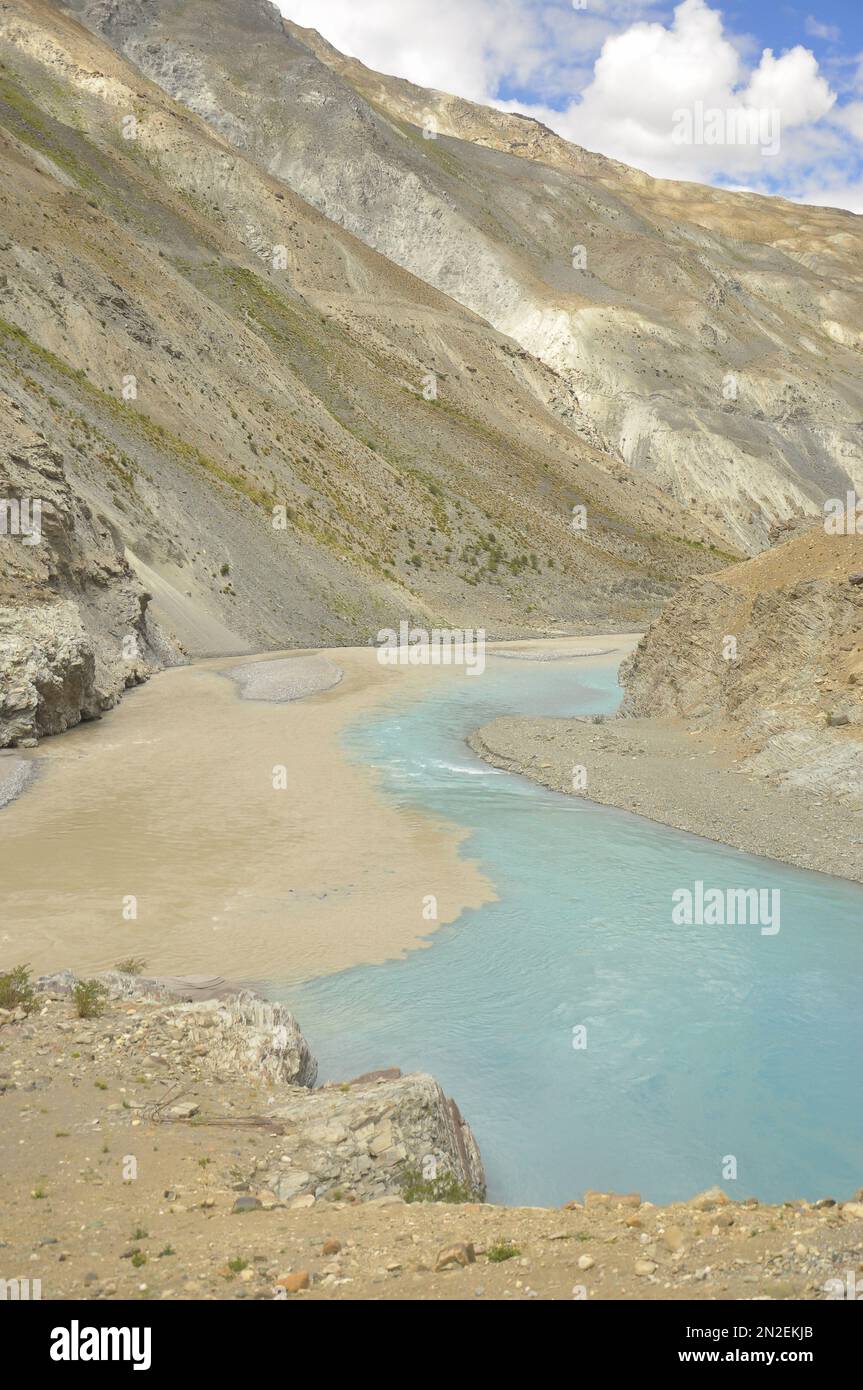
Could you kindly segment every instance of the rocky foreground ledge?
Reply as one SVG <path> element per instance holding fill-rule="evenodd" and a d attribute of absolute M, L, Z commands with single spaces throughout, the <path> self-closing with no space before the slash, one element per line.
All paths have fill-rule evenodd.
<path fill-rule="evenodd" d="M 41 1280 L 41 1298 L 277 1299 L 285 1297 L 382 1299 L 523 1298 L 581 1299 L 828 1298 L 860 1282 L 863 1271 L 863 1191 L 852 1201 L 789 1202 L 776 1208 L 732 1200 L 718 1188 L 675 1206 L 657 1207 L 634 1194 L 590 1193 L 560 1209 L 511 1209 L 485 1204 L 482 1162 L 469 1127 L 432 1077 L 388 1071 L 314 1089 L 317 1065 L 289 1010 L 217 981 L 150 980 L 112 972 L 99 978 L 107 990 L 98 1017 L 77 1016 L 74 976 L 66 972 L 38 980 L 33 1008 L 0 1011 L 0 1160 L 5 1181 L 0 1223 L 0 1279 Z"/>
<path fill-rule="evenodd" d="M 313 1090 L 319 1067 L 288 1008 L 217 980 L 218 997 L 197 997 L 208 992 L 199 977 L 147 979 L 112 971 L 96 977 L 104 990 L 96 1017 L 75 1018 L 75 975 L 65 972 L 35 981 L 39 1006 L 2 1038 L 37 1043 L 36 1053 L 50 1064 L 34 1082 L 37 1090 L 49 1088 L 64 1052 L 70 1059 L 73 1082 L 80 1062 L 102 1070 L 111 1090 L 124 1080 L 123 1099 L 110 1110 L 110 1127 L 131 1130 L 148 1124 L 190 1122 L 199 1127 L 231 1125 L 244 1106 L 242 1123 L 273 1137 L 273 1142 L 239 1186 L 262 1203 L 309 1207 L 337 1192 L 355 1202 L 402 1194 L 407 1179 L 422 1180 L 423 1169 L 439 1182 L 455 1184 L 467 1196 L 484 1197 L 486 1174 L 469 1125 L 430 1075 L 402 1076 L 397 1067 Z"/>

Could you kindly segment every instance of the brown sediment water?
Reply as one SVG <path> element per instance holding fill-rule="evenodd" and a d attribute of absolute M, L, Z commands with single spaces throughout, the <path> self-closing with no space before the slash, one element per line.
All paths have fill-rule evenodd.
<path fill-rule="evenodd" d="M 240 980 L 293 980 L 394 957 L 422 944 L 431 929 L 494 897 L 493 887 L 458 848 L 466 832 L 421 813 L 389 805 L 377 791 L 375 769 L 348 761 L 338 744 L 344 726 L 373 706 L 422 694 L 430 682 L 465 678 L 451 669 L 382 667 L 371 649 L 341 649 L 324 654 L 345 673 L 340 683 L 323 693 L 284 703 L 245 699 L 224 671 L 250 658 L 218 659 L 164 672 L 126 696 L 104 719 L 44 742 L 32 756 L 39 774 L 23 795 L 0 811 L 0 966 L 29 962 L 34 970 L 96 971 L 132 955 L 145 957 L 150 972 L 217 972 Z M 422 918 L 423 898 L 432 893 L 439 899 L 436 924 Z"/>

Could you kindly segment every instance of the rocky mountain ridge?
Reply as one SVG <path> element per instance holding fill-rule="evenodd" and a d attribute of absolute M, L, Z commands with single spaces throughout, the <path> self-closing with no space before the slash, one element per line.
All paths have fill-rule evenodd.
<path fill-rule="evenodd" d="M 752 553 L 764 547 L 771 523 L 817 512 L 824 498 L 863 485 L 863 358 L 860 218 L 845 212 L 653 178 L 573 145 L 536 122 L 379 74 L 340 54 L 317 33 L 295 26 L 268 3 L 204 0 L 74 0 L 68 7 L 166 90 L 326 215 L 387 257 L 480 315 L 555 372 L 552 405 L 575 433 L 649 478 L 723 534 L 725 546 Z"/>

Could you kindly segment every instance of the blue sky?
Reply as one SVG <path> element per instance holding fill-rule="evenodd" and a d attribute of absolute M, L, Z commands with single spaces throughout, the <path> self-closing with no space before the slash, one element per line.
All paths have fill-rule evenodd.
<path fill-rule="evenodd" d="M 822 0 L 813 4 L 763 0 L 723 5 L 717 0 L 681 0 L 678 5 L 649 0 L 376 0 L 277 0 L 285 15 L 316 29 L 334 45 L 376 69 L 483 102 L 535 115 L 571 140 L 662 176 L 756 190 L 863 212 L 863 0 Z"/>

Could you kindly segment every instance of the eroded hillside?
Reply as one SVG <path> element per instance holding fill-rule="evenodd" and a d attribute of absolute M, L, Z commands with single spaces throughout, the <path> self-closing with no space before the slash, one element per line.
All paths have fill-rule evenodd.
<path fill-rule="evenodd" d="M 680 718 L 692 727 L 730 733 L 737 741 L 746 767 L 820 794 L 837 796 L 849 806 L 862 807 L 863 729 L 863 536 L 831 535 L 818 526 L 753 559 L 683 587 L 621 667 L 625 715 Z"/>
<path fill-rule="evenodd" d="M 753 552 L 765 546 L 771 522 L 818 511 L 824 499 L 863 485 L 863 292 L 860 219 L 849 213 L 652 178 L 570 144 L 535 122 L 376 73 L 338 53 L 315 33 L 285 22 L 272 4 L 232 0 L 76 0 L 68 7 L 240 149 L 370 246 L 468 307 L 555 371 L 552 406 L 578 437 L 596 443 L 723 531 L 725 544 Z"/>
<path fill-rule="evenodd" d="M 716 566 L 718 533 L 597 449 L 589 424 L 571 429 L 556 373 L 474 313 L 390 262 L 318 211 L 51 3 L 25 0 L 0 12 L 0 351 L 7 412 L 52 452 L 71 492 L 109 534 L 146 595 L 153 643 L 195 654 L 366 640 L 401 617 L 456 626 L 481 625 L 499 635 L 609 620 L 629 627 L 652 615 L 686 574 Z M 13 603 L 20 537 L 1 540 L 7 604 Z M 53 595 L 78 602 L 63 576 L 54 576 Z M 587 507 L 587 531 L 573 532 L 572 508 Z M 118 643 L 128 635 L 128 622 L 99 627 Z"/>

